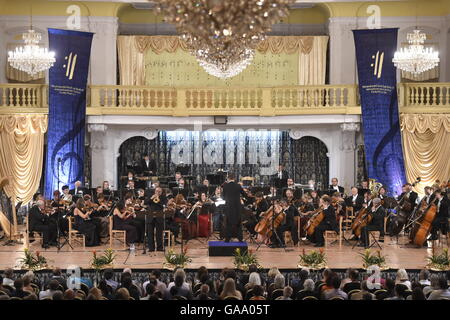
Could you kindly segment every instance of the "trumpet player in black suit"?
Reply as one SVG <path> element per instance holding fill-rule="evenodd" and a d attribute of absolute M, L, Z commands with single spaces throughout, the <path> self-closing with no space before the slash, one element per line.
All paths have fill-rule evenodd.
<path fill-rule="evenodd" d="M 155 237 L 156 239 L 156 251 L 164 251 L 163 244 L 163 238 L 164 222 L 163 211 L 167 203 L 167 199 L 163 194 L 161 187 L 156 187 L 153 195 L 148 199 L 147 204 L 150 214 L 147 219 L 148 248 L 150 252 L 155 251 Z"/>

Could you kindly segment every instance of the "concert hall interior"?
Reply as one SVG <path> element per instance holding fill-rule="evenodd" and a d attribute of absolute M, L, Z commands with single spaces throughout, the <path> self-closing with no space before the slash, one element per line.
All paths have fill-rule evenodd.
<path fill-rule="evenodd" d="M 388 0 L 384 1 L 322 0 L 87 0 L 0 0 L 0 299 L 56 299 L 52 291 L 70 298 L 70 270 L 83 271 L 87 292 L 75 287 L 71 294 L 78 299 L 218 299 L 269 300 L 334 299 L 357 300 L 450 299 L 449 219 L 450 169 L 450 67 L 450 0 Z M 20 287 L 32 286 L 26 295 Z"/>

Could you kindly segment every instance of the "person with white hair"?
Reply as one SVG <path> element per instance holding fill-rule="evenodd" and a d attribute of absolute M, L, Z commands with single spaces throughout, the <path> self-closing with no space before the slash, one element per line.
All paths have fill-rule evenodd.
<path fill-rule="evenodd" d="M 42 200 L 38 200 L 34 206 L 30 209 L 29 214 L 29 232 L 38 232 L 42 234 L 42 248 L 46 249 L 53 245 L 56 245 L 57 229 L 56 225 L 45 212 L 45 202 Z"/>
<path fill-rule="evenodd" d="M 180 268 L 178 269 L 176 269 L 174 273 L 174 279 L 180 277 L 184 280 L 183 281 L 182 287 L 187 290 L 191 290 L 191 288 L 190 284 L 186 282 L 186 275 L 184 269 Z M 167 287 L 167 291 L 171 291 L 170 290 L 174 285 L 175 287 L 175 282 L 170 282 L 168 286 Z"/>
<path fill-rule="evenodd" d="M 245 287 L 247 290 L 254 287 L 256 285 L 260 286 L 261 284 L 261 280 L 260 276 L 257 272 L 254 272 L 250 273 L 248 282 Z"/>
<path fill-rule="evenodd" d="M 395 284 L 402 284 L 404 285 L 409 289 L 407 290 L 411 290 L 411 283 L 409 280 L 409 279 L 408 275 L 405 269 L 399 269 L 397 272 L 396 277 Z"/>
<path fill-rule="evenodd" d="M 385 209 L 381 204 L 381 198 L 375 198 L 372 203 L 372 207 L 367 208 L 368 213 L 372 216 L 371 221 L 365 226 L 361 228 L 361 243 L 359 246 L 368 248 L 369 244 L 369 240 L 368 231 L 380 231 L 380 242 L 384 235 L 384 219 L 386 215 Z"/>
<path fill-rule="evenodd" d="M 317 294 L 315 291 L 315 284 L 313 280 L 311 279 L 306 279 L 303 284 L 303 289 L 299 291 L 296 295 L 296 300 L 301 300 L 306 297 L 316 297 L 317 299 Z"/>

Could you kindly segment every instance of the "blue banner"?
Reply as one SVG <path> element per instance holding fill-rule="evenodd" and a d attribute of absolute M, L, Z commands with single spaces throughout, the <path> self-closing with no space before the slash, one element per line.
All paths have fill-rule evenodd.
<path fill-rule="evenodd" d="M 400 194 L 402 185 L 406 182 L 399 118 L 396 84 L 396 69 L 391 61 L 397 47 L 397 28 L 391 29 L 353 30 L 358 70 L 359 88 L 362 111 L 362 119 L 366 159 L 369 179 L 374 179 L 386 186 L 392 194 Z"/>
<path fill-rule="evenodd" d="M 53 190 L 58 190 L 66 184 L 72 187 L 77 180 L 84 181 L 85 124 L 86 110 L 86 89 L 92 39 L 93 33 L 55 29 L 48 29 L 49 39 L 49 50 L 54 51 L 56 55 L 56 61 L 54 65 L 49 71 L 49 107 L 47 141 L 47 151 L 45 171 L 45 198 L 51 199 Z"/>

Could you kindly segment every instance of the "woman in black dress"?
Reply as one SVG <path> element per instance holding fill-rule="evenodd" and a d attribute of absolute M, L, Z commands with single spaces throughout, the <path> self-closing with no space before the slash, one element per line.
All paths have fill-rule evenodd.
<path fill-rule="evenodd" d="M 113 225 L 115 230 L 126 230 L 126 243 L 130 246 L 130 250 L 134 250 L 135 246 L 134 244 L 138 239 L 138 234 L 136 226 L 130 223 L 132 218 L 135 213 L 130 210 L 128 210 L 123 202 L 119 202 L 114 210 Z"/>
<path fill-rule="evenodd" d="M 85 235 L 86 239 L 86 246 L 98 246 L 100 243 L 100 231 L 97 224 L 93 222 L 90 217 L 92 210 L 88 210 L 85 203 L 84 198 L 77 199 L 75 210 L 74 208 L 75 225 L 74 227 L 81 233 Z"/>

